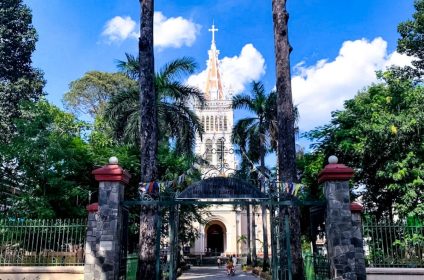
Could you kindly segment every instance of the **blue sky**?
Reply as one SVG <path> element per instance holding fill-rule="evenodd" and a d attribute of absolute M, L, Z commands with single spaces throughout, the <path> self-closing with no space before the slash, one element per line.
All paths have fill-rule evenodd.
<path fill-rule="evenodd" d="M 410 59 L 395 52 L 398 35 L 396 30 L 398 23 L 412 17 L 414 0 L 288 0 L 288 9 L 290 14 L 289 36 L 293 51 L 291 56 L 294 102 L 299 105 L 301 115 L 300 129 L 304 131 L 328 122 L 331 111 L 342 107 L 343 101 L 354 96 L 357 91 L 376 81 L 374 72 L 391 64 L 406 64 Z M 237 93 L 247 89 L 250 81 L 260 79 L 265 83 L 267 89 L 271 90 L 275 83 L 273 34 L 271 0 L 181 0 L 177 1 L 155 0 L 157 31 L 161 34 L 155 34 L 155 39 L 158 44 L 155 49 L 156 68 L 177 57 L 193 56 L 199 64 L 199 73 L 204 70 L 212 35 L 207 31 L 214 20 L 219 31 L 216 35 L 217 46 L 220 51 L 227 81 Z M 93 70 L 116 72 L 116 59 L 124 59 L 124 52 L 136 54 L 139 11 L 139 0 L 23 0 L 33 10 L 33 21 L 40 37 L 33 59 L 35 66 L 43 70 L 47 81 L 46 91 L 50 101 L 59 106 L 70 82 L 83 76 L 85 72 Z M 202 75 L 192 76 L 191 81 L 198 82 Z"/>

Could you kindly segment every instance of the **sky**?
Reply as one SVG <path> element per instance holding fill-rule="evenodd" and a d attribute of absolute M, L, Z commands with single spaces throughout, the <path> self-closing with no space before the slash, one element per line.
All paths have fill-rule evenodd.
<path fill-rule="evenodd" d="M 383 69 L 391 64 L 402 65 L 409 64 L 411 59 L 396 52 L 398 23 L 410 19 L 414 10 L 412 0 L 288 0 L 289 22 L 289 39 L 293 49 L 291 57 L 293 99 L 300 112 L 299 129 L 304 132 L 329 122 L 332 111 L 342 109 L 344 100 L 353 98 L 357 92 L 376 81 L 375 71 Z M 173 59 L 185 56 L 193 57 L 198 63 L 198 70 L 192 77 L 186 77 L 188 83 L 197 84 L 201 83 L 211 42 L 211 34 L 208 30 L 213 22 L 219 31 L 215 34 L 217 47 L 220 51 L 221 70 L 225 86 L 235 94 L 249 91 L 249 85 L 254 80 L 261 80 L 269 92 L 275 87 L 275 67 L 271 0 L 155 0 L 155 65 L 157 69 Z M 68 91 L 70 82 L 82 77 L 86 72 L 95 70 L 110 72 L 117 71 L 116 60 L 124 60 L 126 53 L 137 54 L 140 6 L 138 0 L 23 0 L 33 10 L 33 23 L 39 35 L 39 40 L 33 58 L 34 65 L 44 71 L 47 84 L 45 89 L 48 100 L 61 107 L 63 95 Z M 244 112 L 236 112 L 235 120 L 243 116 Z M 309 143 L 303 139 L 297 139 L 302 146 Z"/>

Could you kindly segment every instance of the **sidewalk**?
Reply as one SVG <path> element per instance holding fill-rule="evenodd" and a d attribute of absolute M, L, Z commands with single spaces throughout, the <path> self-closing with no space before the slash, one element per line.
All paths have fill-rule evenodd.
<path fill-rule="evenodd" d="M 184 272 L 183 275 L 178 278 L 180 280 L 192 280 L 196 279 L 205 280 L 221 280 L 236 279 L 240 278 L 244 280 L 259 280 L 251 272 L 247 273 L 241 271 L 241 267 L 239 264 L 236 269 L 236 274 L 233 276 L 228 276 L 224 265 L 220 268 L 213 266 L 209 266 L 197 267 L 193 266 L 190 270 Z"/>

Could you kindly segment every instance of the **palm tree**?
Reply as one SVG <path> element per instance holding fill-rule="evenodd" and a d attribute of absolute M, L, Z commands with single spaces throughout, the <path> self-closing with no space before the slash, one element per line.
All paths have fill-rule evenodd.
<path fill-rule="evenodd" d="M 155 102 L 158 116 L 157 121 L 158 125 L 157 140 L 168 145 L 169 139 L 173 139 L 176 145 L 175 151 L 178 153 L 182 152 L 188 155 L 192 155 L 196 133 L 203 134 L 203 128 L 195 113 L 186 105 L 190 99 L 196 99 L 201 104 L 204 102 L 203 93 L 196 88 L 184 85 L 179 80 L 184 76 L 193 73 L 196 67 L 194 60 L 190 58 L 181 58 L 170 62 L 163 67 L 154 77 L 154 85 L 156 96 Z M 139 103 L 139 95 L 137 89 L 122 92 L 112 97 L 105 111 L 105 119 L 111 127 L 114 133 L 114 137 L 118 140 L 131 145 L 141 145 L 141 136 L 139 132 L 141 125 L 140 111 L 143 105 Z M 138 70 L 134 67 L 137 62 L 137 58 L 127 54 L 127 62 L 119 61 L 118 66 L 122 72 L 132 79 L 137 79 L 140 75 Z M 148 257 L 155 256 L 155 239 L 146 239 L 147 233 L 147 225 L 140 224 L 144 231 L 140 230 L 140 241 L 141 248 L 149 253 Z M 142 270 L 139 270 L 140 279 L 155 279 L 145 275 L 151 275 L 156 257 L 152 260 L 146 260 L 146 253 L 140 254 L 140 265 Z M 143 206 L 141 217 L 141 223 L 155 222 L 156 210 L 151 207 Z M 150 227 L 152 234 L 156 228 Z M 144 267 L 146 263 L 151 266 Z"/>
<path fill-rule="evenodd" d="M 254 161 L 260 161 L 260 168 L 262 172 L 266 172 L 265 161 L 265 156 L 268 151 L 266 147 L 269 143 L 271 147 L 276 147 L 275 134 L 275 127 L 276 95 L 274 91 L 267 95 L 265 92 L 264 85 L 260 82 L 253 82 L 250 95 L 243 94 L 234 96 L 232 105 L 234 109 L 238 109 L 243 108 L 249 110 L 255 116 L 242 119 L 237 122 L 234 128 L 232 138 L 234 143 L 238 145 L 244 154 L 248 154 L 250 159 Z M 269 269 L 268 242 L 267 227 L 266 206 L 262 204 L 262 216 L 264 253 L 263 270 L 266 271 Z M 255 216 L 252 222 L 253 252 L 253 263 L 256 264 L 256 258 Z"/>
<path fill-rule="evenodd" d="M 193 149 L 196 133 L 202 134 L 203 128 L 198 118 L 192 110 L 187 105 L 190 99 L 196 99 L 201 105 L 204 101 L 203 93 L 196 88 L 185 85 L 180 82 L 181 77 L 191 74 L 196 69 L 196 64 L 192 58 L 180 58 L 172 61 L 164 66 L 155 76 L 155 89 L 157 96 L 158 126 L 158 138 L 159 142 L 167 143 L 170 139 L 175 140 L 176 147 L 176 151 L 190 155 L 193 153 Z M 119 93 L 111 99 L 105 111 L 105 118 L 112 128 L 115 138 L 125 143 L 139 145 L 140 141 L 139 129 L 140 125 L 138 94 L 136 90 Z M 132 70 L 132 66 L 137 59 L 132 56 L 127 54 L 127 62 L 119 61 L 118 66 L 122 72 L 133 78 L 139 76 L 138 71 Z"/>
<path fill-rule="evenodd" d="M 296 165 L 295 160 L 296 156 L 295 147 L 295 118 L 293 108 L 291 86 L 290 61 L 290 53 L 292 49 L 289 43 L 288 36 L 288 22 L 289 16 L 286 7 L 287 0 L 272 0 L 272 8 L 273 16 L 276 74 L 277 105 L 278 135 L 278 167 L 279 181 L 292 183 L 296 181 Z M 289 264 L 294 279 L 304 279 L 303 272 L 303 265 L 301 256 L 300 227 L 300 212 L 299 207 L 280 207 L 280 228 L 284 230 L 284 223 L 283 218 L 287 212 L 290 222 L 290 227 L 292 231 L 290 243 L 292 264 Z M 287 256 L 281 255 L 280 262 L 282 268 L 287 265 Z"/>
<path fill-rule="evenodd" d="M 140 166 L 141 183 L 155 181 L 157 176 L 157 151 L 158 145 L 157 122 L 157 98 L 154 83 L 154 76 L 153 26 L 154 0 L 140 0 L 141 9 L 140 20 L 139 59 L 139 65 L 140 73 L 139 77 L 140 127 L 140 145 L 141 167 Z M 137 274 L 137 279 L 147 279 L 152 280 L 156 278 L 156 258 L 159 254 L 156 249 L 156 226 L 158 219 L 158 211 L 157 207 L 143 206 L 140 213 L 140 241 L 139 262 Z"/>

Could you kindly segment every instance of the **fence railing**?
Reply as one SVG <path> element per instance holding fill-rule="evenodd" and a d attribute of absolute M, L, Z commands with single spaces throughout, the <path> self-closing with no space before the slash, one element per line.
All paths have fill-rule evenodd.
<path fill-rule="evenodd" d="M 393 222 L 382 220 L 371 219 L 366 217 L 363 222 L 364 250 L 368 267 L 424 267 L 424 227 L 422 223 L 409 224 L 403 221 Z"/>
<path fill-rule="evenodd" d="M 330 265 L 327 257 L 325 256 L 307 254 L 303 256 L 304 269 L 305 279 L 308 280 L 327 280 L 331 279 L 330 270 Z"/>
<path fill-rule="evenodd" d="M 7 220 L 0 220 L 0 266 L 22 266 L 63 265 L 67 266 L 72 265 L 84 265 L 84 247 L 87 221 L 83 219 L 47 220 L 9 219 Z"/>

